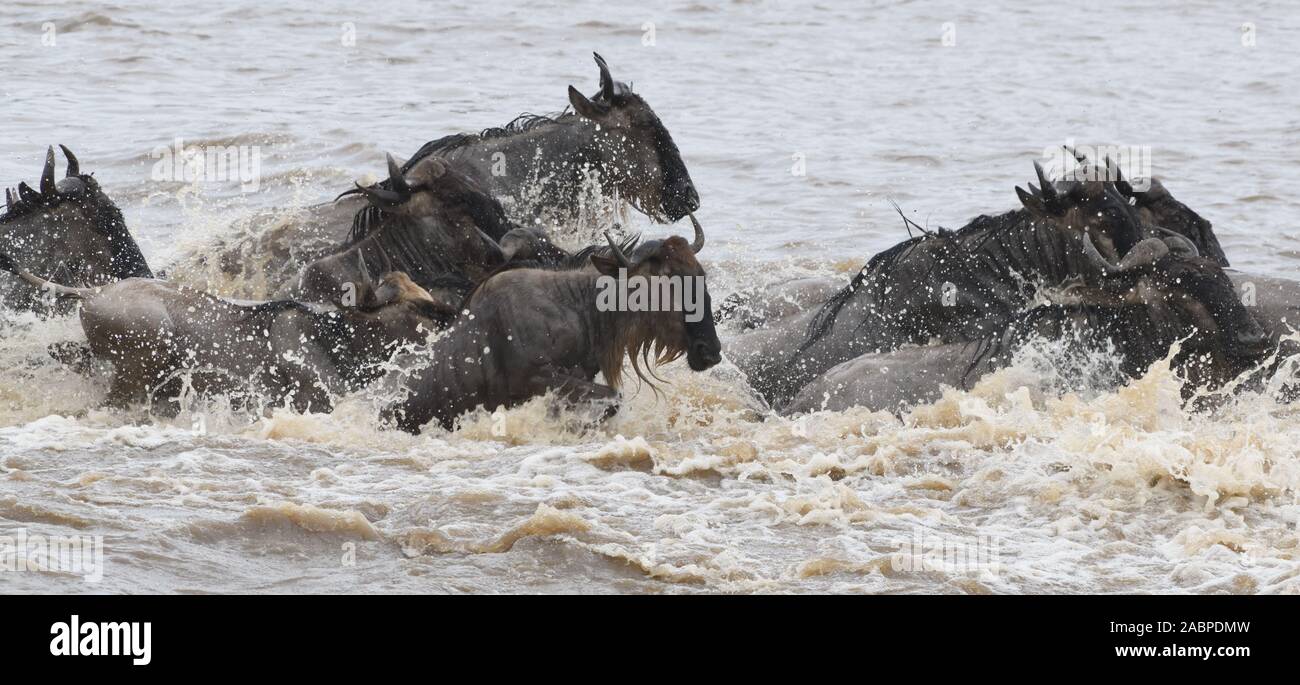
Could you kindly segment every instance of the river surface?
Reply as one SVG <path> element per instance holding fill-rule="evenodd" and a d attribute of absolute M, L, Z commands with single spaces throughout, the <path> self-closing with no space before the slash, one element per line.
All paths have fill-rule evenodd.
<path fill-rule="evenodd" d="M 147 0 L 112 3 L 6 0 L 0 8 L 0 185 L 36 182 L 46 146 L 66 143 L 115 199 L 153 266 L 183 265 L 256 211 L 294 212 L 382 172 L 383 152 L 406 156 L 432 137 L 504 124 L 520 113 L 562 110 L 567 84 L 596 91 L 595 50 L 653 106 L 679 145 L 700 194 L 714 301 L 737 288 L 817 275 L 847 278 L 873 253 L 907 237 L 891 199 L 922 225 L 958 227 L 974 216 L 1015 207 L 1014 185 L 1033 180 L 1032 162 L 1060 143 L 1130 146 L 1177 197 L 1212 221 L 1235 268 L 1293 278 L 1300 263 L 1300 88 L 1300 11 L 1293 3 L 591 2 L 230 2 L 191 4 Z M 44 355 L 47 344 L 83 337 L 77 321 L 9 314 L 0 336 L 0 535 L 99 537 L 105 565 L 96 583 L 68 571 L 0 571 L 0 592 L 860 592 L 864 593 L 1101 592 L 1275 593 L 1300 591 L 1300 411 L 1250 394 L 1209 416 L 1184 411 L 1174 378 L 1161 363 L 1119 391 L 1057 393 L 1051 353 L 1029 359 L 902 417 L 856 410 L 788 420 L 766 412 L 730 363 L 693 375 L 681 361 L 663 369 L 662 395 L 632 387 L 620 414 L 592 432 L 548 416 L 544 401 L 467 420 L 459 430 L 412 437 L 378 429 L 374 396 L 358 392 L 330 415 L 247 415 L 214 402 L 171 419 L 99 408 L 107 383 L 66 370 Z M 160 149 L 183 144 L 244 146 L 260 155 L 256 190 L 234 181 L 158 181 L 153 173 Z M 1102 357 L 1070 364 L 1103 375 L 1111 362 Z M 670 230 L 633 216 L 634 227 L 655 236 Z"/>

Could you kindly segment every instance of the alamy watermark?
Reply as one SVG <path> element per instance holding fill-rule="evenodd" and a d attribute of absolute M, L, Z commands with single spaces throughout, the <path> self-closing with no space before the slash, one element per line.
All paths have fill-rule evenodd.
<path fill-rule="evenodd" d="M 1135 192 L 1145 192 L 1151 188 L 1152 166 L 1151 146 L 1123 145 L 1095 146 L 1076 145 L 1069 139 L 1063 146 L 1049 146 L 1044 149 L 1042 155 L 1048 175 L 1080 181 L 1127 181 Z M 1087 162 L 1079 162 L 1077 157 L 1083 157 Z"/>
<path fill-rule="evenodd" d="M 707 316 L 705 277 L 699 276 L 627 275 L 626 268 L 620 268 L 617 276 L 601 275 L 596 282 L 597 291 L 596 304 L 598 311 L 667 312 L 671 311 L 684 312 L 686 322 L 697 323 Z"/>
<path fill-rule="evenodd" d="M 144 666 L 151 663 L 151 640 L 152 622 L 140 622 L 82 621 L 79 615 L 73 613 L 67 621 L 57 621 L 50 626 L 51 641 L 49 647 L 50 654 L 54 656 L 130 656 L 133 665 Z"/>
<path fill-rule="evenodd" d="M 172 146 L 157 146 L 151 152 L 151 157 L 157 160 L 152 168 L 151 177 L 153 181 L 210 182 L 238 182 L 242 192 L 256 192 L 260 186 L 260 171 L 261 147 L 254 145 L 196 145 L 186 146 L 182 138 L 176 137 Z"/>
<path fill-rule="evenodd" d="M 1000 573 L 1000 543 L 997 538 L 985 535 L 974 537 L 957 537 L 939 534 L 916 526 L 910 537 L 896 542 L 899 552 L 890 560 L 893 570 L 901 572 L 939 572 L 947 574 L 959 574 L 970 573 L 994 576 Z"/>
<path fill-rule="evenodd" d="M 81 576 L 86 582 L 97 583 L 103 579 L 103 537 L 98 535 L 92 536 L 83 535 L 51 536 L 28 533 L 25 528 L 0 535 L 0 573 L 27 572 L 63 573 Z"/>

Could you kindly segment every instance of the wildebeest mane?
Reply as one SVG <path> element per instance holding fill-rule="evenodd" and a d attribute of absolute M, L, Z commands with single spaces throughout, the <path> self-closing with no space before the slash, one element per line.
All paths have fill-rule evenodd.
<path fill-rule="evenodd" d="M 475 142 L 503 138 L 520 134 L 548 124 L 558 123 L 574 116 L 569 107 L 555 115 L 542 115 L 530 113 L 523 113 L 503 126 L 486 128 L 478 133 L 460 133 L 448 135 L 426 143 L 401 167 L 404 173 L 420 161 L 433 154 L 450 152 Z"/>
<path fill-rule="evenodd" d="M 824 302 L 810 323 L 801 349 L 806 350 L 830 330 L 843 307 L 869 277 L 889 270 L 925 240 L 948 240 L 963 243 L 972 239 L 979 240 L 974 245 L 962 248 L 970 254 L 977 254 L 987 241 L 999 232 L 1008 230 L 1024 218 L 1024 210 L 1013 210 L 997 216 L 980 215 L 955 231 L 942 231 L 909 238 L 871 257 L 866 265 L 858 272 L 847 286 L 834 294 Z"/>
<path fill-rule="evenodd" d="M 805 341 L 800 349 L 806 349 L 828 332 L 845 304 L 864 284 L 867 278 L 890 268 L 905 256 L 923 240 L 940 239 L 932 235 L 924 235 L 907 239 L 894 246 L 871 257 L 868 262 L 853 278 L 847 286 L 834 294 L 823 304 L 809 324 Z"/>
<path fill-rule="evenodd" d="M 52 208 L 64 199 L 56 193 L 52 197 L 48 195 L 39 195 L 31 199 L 26 199 L 19 193 L 6 189 L 8 199 L 4 212 L 0 213 L 0 224 L 17 220 L 37 211 Z"/>
<path fill-rule="evenodd" d="M 48 205 L 40 202 L 16 199 L 12 203 L 8 205 L 3 213 L 0 213 L 0 224 L 17 220 L 39 209 L 45 209 Z"/>

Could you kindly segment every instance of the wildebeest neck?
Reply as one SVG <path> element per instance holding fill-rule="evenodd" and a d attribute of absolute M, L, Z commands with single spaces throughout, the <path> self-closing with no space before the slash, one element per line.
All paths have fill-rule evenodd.
<path fill-rule="evenodd" d="M 595 130 L 571 112 L 552 117 L 526 115 L 500 129 L 489 129 L 479 134 L 462 134 L 433 141 L 422 147 L 402 168 L 404 173 L 425 158 L 435 154 L 455 163 L 456 168 L 473 178 L 498 199 L 510 199 L 512 218 L 522 223 L 542 207 L 573 207 L 581 191 L 581 171 L 586 165 L 599 169 L 602 164 L 595 138 Z"/>
<path fill-rule="evenodd" d="M 872 257 L 851 283 L 826 302 L 811 323 L 804 344 L 805 349 L 827 334 L 849 302 L 857 302 L 868 316 L 854 323 L 870 340 L 863 341 L 862 349 L 886 349 L 909 342 L 923 342 L 933 336 L 973 339 L 1006 322 L 1030 300 L 1035 284 L 1055 285 L 1093 268 L 1084 257 L 1079 237 L 1068 234 L 1020 209 L 995 216 L 981 215 L 959 230 L 914 237 Z M 980 320 L 994 315 L 999 321 L 973 321 L 974 330 L 959 331 L 971 327 L 952 319 L 966 312 Z M 928 310 L 940 317 L 934 321 L 922 314 Z M 952 302 L 944 299 L 945 291 L 951 294 Z"/>
<path fill-rule="evenodd" d="M 620 329 L 620 312 L 602 311 L 597 307 L 598 283 L 599 274 L 592 269 L 546 271 L 544 291 L 549 299 L 561 306 L 570 307 L 587 334 L 583 338 L 587 341 L 588 349 L 581 354 L 601 371 L 610 385 L 617 386 L 622 364 L 622 350 L 617 350 L 616 368 L 613 362 Z"/>

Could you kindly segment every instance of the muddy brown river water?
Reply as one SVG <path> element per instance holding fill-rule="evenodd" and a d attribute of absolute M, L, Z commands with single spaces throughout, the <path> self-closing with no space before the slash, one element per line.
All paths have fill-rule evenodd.
<path fill-rule="evenodd" d="M 730 362 L 694 375 L 680 362 L 663 369 L 662 395 L 632 386 L 622 412 L 594 432 L 548 417 L 543 401 L 416 437 L 378 429 L 379 391 L 346 397 L 333 415 L 245 414 L 214 400 L 170 419 L 98 408 L 107 384 L 63 369 L 44 354 L 48 343 L 81 338 L 77 321 L 7 314 L 0 332 L 0 534 L 101 536 L 104 564 L 98 583 L 69 572 L 0 572 L 0 592 L 859 592 L 863 593 L 1106 592 L 1283 593 L 1300 591 L 1300 409 L 1248 394 L 1211 415 L 1186 412 L 1163 364 L 1115 392 L 1084 391 L 1081 380 L 1112 370 L 1104 354 L 1062 367 L 1047 345 L 967 392 L 953 392 L 902 417 L 853 410 L 786 419 L 764 410 Z M 1136 146 L 1174 194 L 1213 222 L 1234 267 L 1298 277 L 1300 12 L 1287 3 L 1119 3 L 727 2 L 376 2 L 225 2 L 197 8 L 153 0 L 111 3 L 6 1 L 0 9 L 0 183 L 34 182 L 47 144 L 67 143 L 120 205 L 151 263 L 223 293 L 257 296 L 250 288 L 182 268 L 240 219 L 265 209 L 288 214 L 381 172 L 384 151 L 406 156 L 432 137 L 505 123 L 520 113 L 560 110 L 568 83 L 595 90 L 594 49 L 653 106 L 674 136 L 699 190 L 710 245 L 702 254 L 716 302 L 737 288 L 819 274 L 848 278 L 869 256 L 906 236 L 890 198 L 923 225 L 958 227 L 978 213 L 1010 210 L 1043 149 L 1066 142 Z M 259 183 L 155 181 L 154 152 L 181 138 L 189 145 L 236 145 L 259 151 Z M 632 214 L 630 223 L 652 236 L 669 230 Z"/>

